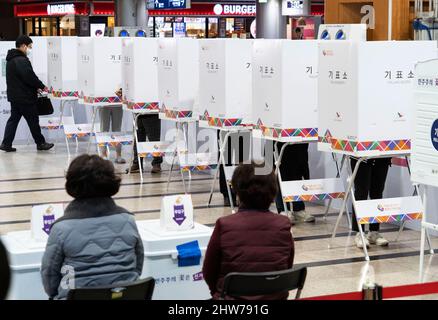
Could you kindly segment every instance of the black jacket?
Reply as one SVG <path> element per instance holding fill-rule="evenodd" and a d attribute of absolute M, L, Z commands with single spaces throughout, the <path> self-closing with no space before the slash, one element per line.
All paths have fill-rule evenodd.
<path fill-rule="evenodd" d="M 12 49 L 8 51 L 6 59 L 7 63 L 6 68 L 7 97 L 9 102 L 19 104 L 35 104 L 37 101 L 37 89 L 45 89 L 45 86 L 38 78 L 34 72 L 30 61 L 24 53 L 17 49 Z"/>

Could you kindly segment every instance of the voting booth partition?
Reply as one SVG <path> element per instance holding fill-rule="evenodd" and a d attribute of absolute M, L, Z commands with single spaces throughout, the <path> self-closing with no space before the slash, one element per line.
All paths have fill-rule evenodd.
<path fill-rule="evenodd" d="M 78 73 L 77 71 L 78 37 L 48 37 L 47 40 L 48 66 L 48 87 L 53 98 L 65 98 L 78 97 Z"/>
<path fill-rule="evenodd" d="M 347 206 L 348 197 L 351 197 L 358 224 L 365 224 L 389 222 L 402 222 L 401 231 L 406 221 L 421 219 L 423 211 L 422 206 L 407 207 L 406 203 L 419 204 L 417 187 L 414 196 L 408 199 L 404 197 L 380 200 L 374 207 L 368 200 L 356 201 L 354 195 L 354 183 L 360 164 L 370 159 L 398 156 L 406 157 L 410 154 L 412 117 L 411 107 L 413 102 L 412 89 L 415 79 L 415 64 L 418 60 L 436 57 L 436 44 L 430 41 L 390 41 L 374 42 L 328 41 L 320 43 L 319 58 L 319 101 L 320 119 L 326 117 L 322 122 L 328 126 L 321 129 L 329 136 L 331 151 L 347 156 L 348 185 L 343 203 L 330 242 L 330 246 L 335 236 L 340 220 Z M 350 168 L 350 157 L 357 159 L 357 163 L 354 169 Z M 366 260 L 370 259 L 365 245 L 363 249 Z M 363 230 L 359 228 L 362 239 L 364 241 Z"/>
<path fill-rule="evenodd" d="M 138 141 L 137 130 L 138 127 L 137 122 L 139 116 L 147 114 L 158 114 L 159 110 L 158 83 L 158 39 L 154 38 L 126 38 L 122 40 L 122 90 L 123 98 L 122 98 L 124 109 L 132 114 L 133 120 L 133 129 L 134 139 L 138 153 L 138 159 L 141 181 L 143 181 L 143 165 L 141 160 L 143 152 L 139 152 L 139 148 L 140 142 Z M 132 158 L 131 165 L 135 159 Z"/>
<path fill-rule="evenodd" d="M 297 181 L 283 181 L 279 169 L 286 148 L 292 144 L 317 142 L 318 137 L 317 118 L 318 110 L 318 41 L 310 41 L 266 40 L 261 39 L 254 42 L 253 53 L 253 121 L 256 125 L 252 135 L 256 138 L 260 138 L 274 143 L 274 156 L 284 207 L 287 208 L 286 203 L 301 201 L 329 201 L 328 211 L 332 200 L 342 199 L 345 194 L 343 184 L 338 175 L 337 179 Z M 280 150 L 278 146 L 280 142 L 284 143 Z"/>
<path fill-rule="evenodd" d="M 49 37 L 31 37 L 33 42 L 32 47 L 32 52 L 29 58 L 35 73 L 42 82 L 47 86 L 48 84 L 48 41 Z"/>
<path fill-rule="evenodd" d="M 91 128 L 95 133 L 96 119 L 98 110 L 110 106 L 118 106 L 122 107 L 122 98 L 116 94 L 122 87 L 122 38 L 116 37 L 94 37 L 90 38 L 80 38 L 78 41 L 78 69 L 80 94 L 83 105 L 92 107 L 92 113 Z M 98 147 L 113 147 L 132 144 L 133 140 L 132 135 L 128 140 L 128 134 L 111 132 L 105 133 L 102 132 L 95 135 Z M 89 152 L 93 135 L 90 135 L 88 150 Z M 99 153 L 101 148 L 98 148 Z"/>
<path fill-rule="evenodd" d="M 199 88 L 199 41 L 191 38 L 160 38 L 158 45 L 158 75 L 159 97 L 160 107 L 164 117 L 174 119 L 194 117 L 193 113 L 193 109 Z"/>
<path fill-rule="evenodd" d="M 431 222 L 431 211 L 427 201 L 427 192 L 429 187 L 438 187 L 438 162 L 437 158 L 438 146 L 438 59 L 431 59 L 431 60 L 420 62 L 416 65 L 415 71 L 417 77 L 415 87 L 413 127 L 412 150 L 412 170 L 411 179 L 414 184 L 420 184 L 424 186 L 423 200 L 424 210 L 421 223 L 420 269 L 420 281 L 423 281 L 424 265 L 424 255 L 425 243 L 428 238 L 428 230 L 438 231 L 438 224 Z M 430 251 L 433 255 L 433 250 Z"/>
<path fill-rule="evenodd" d="M 252 108 L 252 40 L 228 39 L 210 39 L 199 41 L 199 99 L 201 115 L 201 119 L 208 121 L 208 125 L 213 127 L 234 126 L 245 124 L 252 124 L 251 112 Z"/>

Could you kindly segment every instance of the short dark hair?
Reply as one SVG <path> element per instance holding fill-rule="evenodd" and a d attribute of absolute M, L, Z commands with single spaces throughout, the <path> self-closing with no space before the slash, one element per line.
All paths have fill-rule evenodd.
<path fill-rule="evenodd" d="M 245 209 L 268 210 L 274 199 L 278 190 L 276 176 L 272 170 L 268 175 L 261 172 L 257 175 L 255 171 L 257 167 L 261 168 L 263 166 L 254 164 L 241 164 L 236 168 L 232 178 L 232 186 L 238 197 L 240 202 L 240 208 Z"/>
<path fill-rule="evenodd" d="M 20 48 L 23 44 L 27 46 L 34 42 L 32 40 L 29 36 L 25 35 L 20 35 L 16 40 L 16 48 Z"/>
<path fill-rule="evenodd" d="M 109 161 L 102 158 L 96 155 L 90 155 L 84 154 L 73 160 L 68 169 L 66 176 L 66 190 L 69 195 L 76 199 L 85 198 L 110 197 L 116 194 L 120 188 L 121 178 L 116 175 L 113 164 Z"/>

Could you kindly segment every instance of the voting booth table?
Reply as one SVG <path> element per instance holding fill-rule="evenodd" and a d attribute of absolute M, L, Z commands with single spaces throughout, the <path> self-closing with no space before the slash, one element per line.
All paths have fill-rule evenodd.
<path fill-rule="evenodd" d="M 195 163 L 185 163 L 182 165 L 180 161 L 181 155 L 185 155 L 189 153 L 188 138 L 189 124 L 196 124 L 198 120 L 197 112 L 194 108 L 199 92 L 199 80 L 198 76 L 199 64 L 199 40 L 188 38 L 160 38 L 158 44 L 158 85 L 160 109 L 160 119 L 175 123 L 176 132 L 175 137 L 175 148 L 171 163 L 171 169 L 169 174 L 168 185 L 170 181 L 174 166 L 178 163 L 180 167 L 180 171 L 183 181 L 184 190 L 186 193 L 186 185 L 184 176 L 184 172 L 188 172 L 190 177 L 192 171 L 209 170 L 209 167 Z M 197 160 L 198 156 L 192 156 L 187 158 Z M 184 147 L 180 148 L 182 140 L 184 143 Z M 183 170 L 189 167 L 194 170 Z M 211 166 L 216 166 L 216 164 L 211 164 Z"/>
<path fill-rule="evenodd" d="M 162 198 L 161 219 L 157 220 L 137 221 L 138 232 L 142 238 L 145 254 L 144 264 L 141 278 L 153 277 L 156 281 L 153 299 L 159 300 L 163 299 L 182 300 L 209 299 L 211 295 L 202 275 L 202 266 L 207 246 L 212 232 L 212 228 L 193 222 L 193 206 L 190 194 Z M 52 204 L 51 205 L 37 206 L 33 208 L 32 213 L 31 230 L 12 232 L 1 237 L 9 256 L 12 274 L 12 281 L 8 299 L 19 300 L 48 300 L 41 279 L 40 269 L 51 225 L 63 215 L 63 204 Z"/>
<path fill-rule="evenodd" d="M 133 131 L 135 143 L 137 150 L 141 181 L 143 182 L 143 171 L 141 158 L 147 153 L 145 150 L 139 151 L 139 144 L 137 132 L 137 121 L 139 116 L 150 114 L 159 114 L 158 81 L 158 38 L 127 38 L 122 40 L 122 83 L 123 103 L 124 109 L 132 113 L 133 117 Z M 156 153 L 160 151 L 156 150 L 152 151 Z M 131 167 L 134 160 L 132 157 Z"/>
<path fill-rule="evenodd" d="M 122 99 L 116 93 L 122 86 L 122 38 L 116 37 L 95 37 L 91 38 L 80 38 L 78 44 L 78 51 L 79 61 L 78 68 L 80 95 L 83 104 L 92 108 L 92 116 L 91 127 L 94 133 L 95 131 L 97 111 L 109 106 L 120 106 L 122 109 Z M 127 145 L 132 144 L 132 135 L 128 140 L 127 135 L 122 133 L 109 132 L 105 133 L 99 133 L 95 135 L 98 146 L 115 147 L 121 145 Z M 88 146 L 88 152 L 90 151 L 92 136 L 91 134 Z"/>
<path fill-rule="evenodd" d="M 412 87 L 415 80 L 414 66 L 418 60 L 436 57 L 436 44 L 428 41 L 405 41 L 363 42 L 341 41 L 325 41 L 320 43 L 319 56 L 319 110 L 329 118 L 324 120 L 330 133 L 329 143 L 332 152 L 345 155 L 348 168 L 352 159 L 358 159 L 354 170 L 349 169 L 348 185 L 342 206 L 330 241 L 331 245 L 350 196 L 356 213 L 358 225 L 364 225 L 372 223 L 399 222 L 410 220 L 421 219 L 423 209 L 417 192 L 411 197 L 356 201 L 354 195 L 354 183 L 360 164 L 371 159 L 399 156 L 407 157 L 410 153 L 412 114 L 411 110 L 412 96 Z M 364 246 L 365 259 L 369 261 L 368 249 Z M 363 243 L 364 241 L 363 228 L 359 228 Z"/>
<path fill-rule="evenodd" d="M 38 59 L 39 55 L 42 60 L 43 58 L 40 52 L 37 57 L 37 51 L 45 52 L 44 43 L 45 40 L 47 43 L 47 85 L 49 89 L 50 97 L 52 100 L 60 102 L 60 109 L 59 122 L 60 126 L 55 129 L 62 129 L 63 120 L 66 103 L 73 104 L 78 100 L 78 87 L 77 56 L 78 52 L 77 48 L 78 42 L 78 37 L 47 37 L 38 40 L 35 44 L 39 49 L 34 53 L 36 54 L 35 59 Z M 73 116 L 73 108 L 70 109 Z M 56 119 L 52 117 L 52 122 Z M 38 66 L 37 70 L 41 68 Z"/>
<path fill-rule="evenodd" d="M 207 40 L 200 40 L 199 56 L 199 92 L 200 110 L 203 110 L 200 120 L 200 126 L 219 130 L 219 161 L 223 166 L 225 171 L 227 167 L 224 155 L 230 136 L 252 131 L 252 119 L 251 115 L 252 103 L 252 51 L 253 41 L 236 39 L 211 39 Z M 208 207 L 211 203 L 213 194 L 219 173 L 216 169 L 209 198 Z M 230 186 L 227 182 L 228 199 L 232 199 Z M 234 204 L 230 203 L 231 207 L 234 213 Z"/>
<path fill-rule="evenodd" d="M 424 210 L 421 222 L 420 271 L 420 281 L 423 281 L 425 244 L 426 240 L 430 241 L 428 237 L 428 230 L 438 231 L 438 224 L 429 222 L 428 217 L 430 212 L 427 208 L 427 198 L 426 194 L 429 187 L 438 187 L 438 162 L 437 158 L 438 146 L 438 59 L 431 60 L 417 63 L 415 71 L 416 75 L 414 106 L 414 131 L 412 141 L 412 154 L 411 179 L 414 184 L 420 184 L 424 186 L 423 201 Z M 434 253 L 431 247 L 430 254 Z"/>

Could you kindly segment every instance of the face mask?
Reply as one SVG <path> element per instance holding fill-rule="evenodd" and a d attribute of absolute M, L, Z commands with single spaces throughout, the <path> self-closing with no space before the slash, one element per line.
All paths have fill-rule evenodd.
<path fill-rule="evenodd" d="M 27 56 L 30 56 L 32 52 L 32 49 L 31 48 L 27 48 L 26 53 Z"/>

